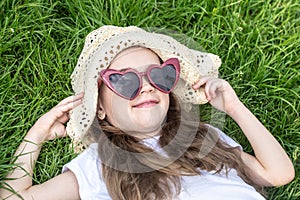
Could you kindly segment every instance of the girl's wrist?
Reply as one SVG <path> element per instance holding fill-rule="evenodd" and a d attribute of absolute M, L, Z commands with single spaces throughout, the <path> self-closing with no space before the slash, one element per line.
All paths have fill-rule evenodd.
<path fill-rule="evenodd" d="M 34 127 L 32 127 L 28 132 L 26 136 L 25 135 L 25 140 L 27 140 L 34 143 L 39 144 L 45 143 L 44 142 L 48 139 L 44 136 L 46 135 L 34 129 Z"/>
<path fill-rule="evenodd" d="M 239 101 L 239 103 L 238 103 L 229 111 L 227 113 L 231 118 L 235 119 L 241 114 L 245 111 L 248 110 L 246 107 L 243 103 Z"/>

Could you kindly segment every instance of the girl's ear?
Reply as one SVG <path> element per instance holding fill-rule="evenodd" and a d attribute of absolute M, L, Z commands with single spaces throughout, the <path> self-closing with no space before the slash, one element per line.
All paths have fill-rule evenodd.
<path fill-rule="evenodd" d="M 100 100 L 98 100 L 97 111 L 97 118 L 100 120 L 104 120 L 106 116 L 106 114 L 103 108 L 102 104 Z"/>
<path fill-rule="evenodd" d="M 100 120 L 104 120 L 106 115 L 107 114 L 98 112 L 97 115 L 98 119 Z"/>

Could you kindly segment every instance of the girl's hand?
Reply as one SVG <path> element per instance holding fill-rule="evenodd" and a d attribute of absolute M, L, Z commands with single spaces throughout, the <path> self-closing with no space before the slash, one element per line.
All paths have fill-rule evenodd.
<path fill-rule="evenodd" d="M 66 134 L 65 124 L 69 119 L 69 111 L 81 104 L 82 96 L 83 98 L 83 93 L 79 93 L 81 94 L 70 96 L 64 99 L 49 111 L 43 115 L 38 119 L 34 125 L 30 130 L 27 135 L 27 139 L 29 137 L 33 139 L 37 142 L 43 142 L 47 140 L 52 140 L 56 138 L 60 138 L 65 136 Z"/>
<path fill-rule="evenodd" d="M 242 104 L 237 96 L 235 92 L 228 82 L 222 79 L 207 76 L 200 78 L 200 79 L 197 83 L 192 86 L 195 90 L 200 88 L 202 85 L 204 88 L 206 97 L 210 104 L 217 109 L 222 111 L 225 112 L 230 115 L 231 114 Z"/>

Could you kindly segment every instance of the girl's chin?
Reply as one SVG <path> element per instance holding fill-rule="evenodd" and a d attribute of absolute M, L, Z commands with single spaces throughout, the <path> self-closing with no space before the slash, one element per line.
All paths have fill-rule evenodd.
<path fill-rule="evenodd" d="M 155 136 L 159 134 L 162 128 L 161 126 L 137 126 L 133 127 L 129 128 L 131 129 L 123 130 L 123 131 L 128 134 L 142 139 L 151 137 Z"/>

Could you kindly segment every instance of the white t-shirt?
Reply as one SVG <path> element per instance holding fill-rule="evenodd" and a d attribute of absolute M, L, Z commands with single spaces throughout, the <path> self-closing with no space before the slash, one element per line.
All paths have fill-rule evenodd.
<path fill-rule="evenodd" d="M 201 171 L 203 175 L 191 176 L 182 176 L 182 189 L 178 199 L 181 200 L 194 200 L 198 199 L 221 200 L 264 200 L 264 198 L 251 186 L 245 183 L 237 174 L 236 170 L 231 169 L 226 177 L 225 173 L 215 174 L 213 172 Z M 79 192 L 81 199 L 86 200 L 111 200 L 111 199 L 107 191 L 105 183 L 103 182 L 102 175 L 101 162 L 98 156 L 97 149 L 97 143 L 93 143 L 82 153 L 63 167 L 63 172 L 70 170 L 75 174 L 79 185 Z M 241 146 L 221 131 L 217 129 L 222 140 L 234 147 Z M 144 140 L 145 144 L 150 146 L 156 148 L 159 137 L 155 137 Z"/>

